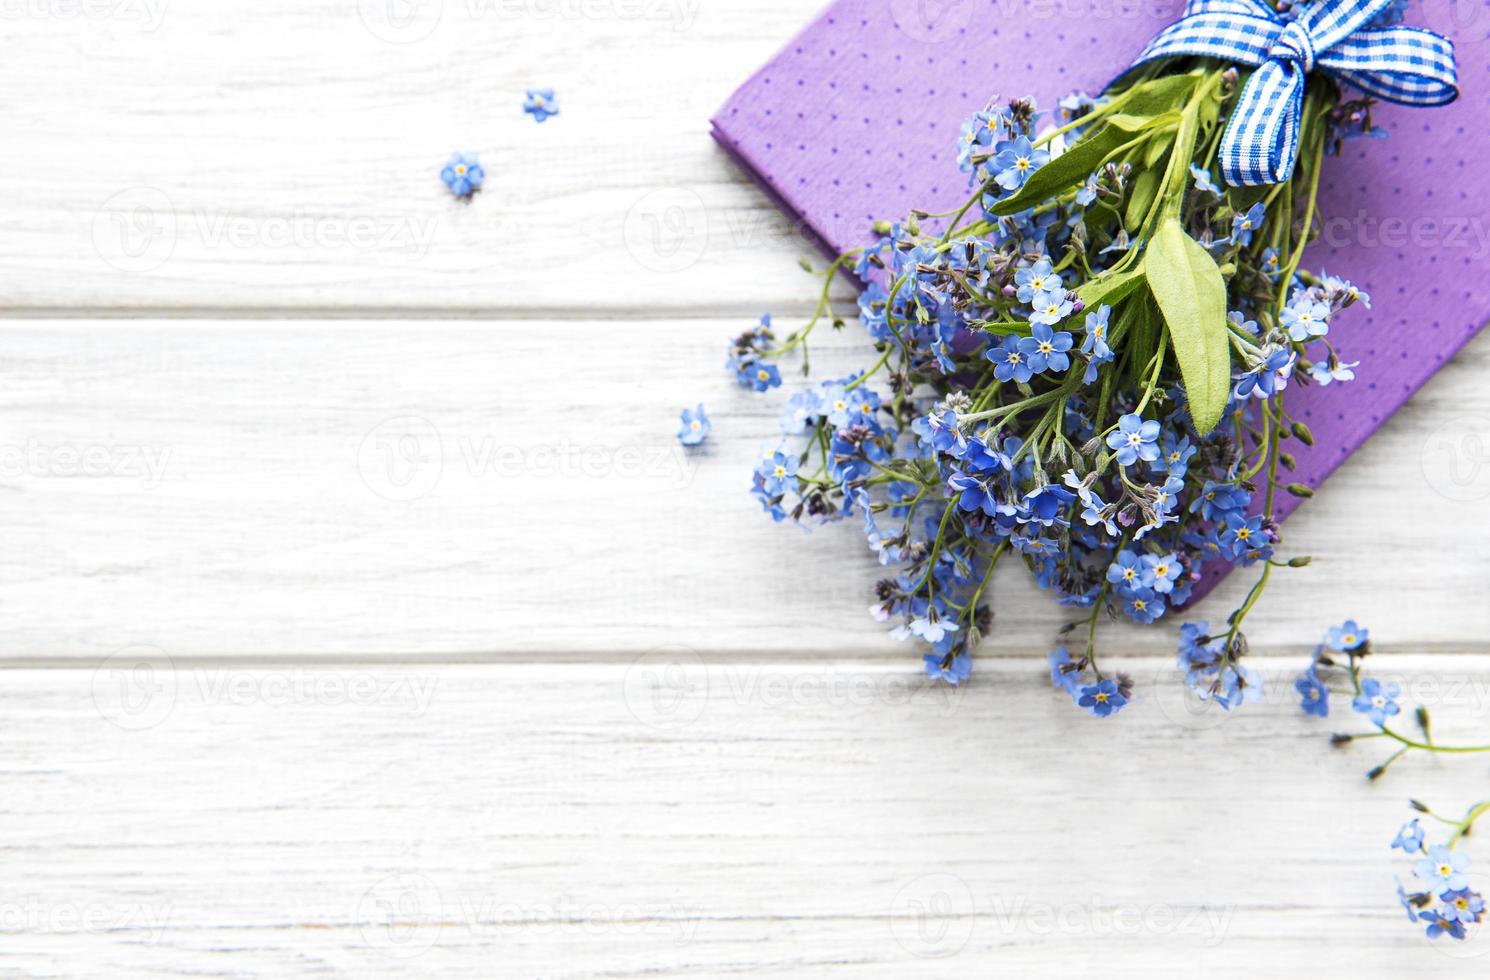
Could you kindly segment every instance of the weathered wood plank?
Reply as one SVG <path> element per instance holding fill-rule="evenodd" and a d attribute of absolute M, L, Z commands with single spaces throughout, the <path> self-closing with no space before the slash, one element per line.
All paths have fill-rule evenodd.
<path fill-rule="evenodd" d="M 707 120 L 726 96 L 811 17 L 816 0 L 600 0 L 596 2 L 324 0 L 243 3 L 228 14 L 216 3 L 123 0 L 104 4 L 31 4 L 24 15 L 0 17 L 0 42 L 11 55 L 0 68 L 0 126 L 17 137 L 0 144 L 0 194 L 6 202 L 7 233 L 0 242 L 0 309 L 36 311 L 359 311 L 365 316 L 479 313 L 484 316 L 749 311 L 807 305 L 818 287 L 794 265 L 809 244 L 709 138 Z M 479 152 L 490 177 L 485 191 L 467 206 L 451 199 L 437 173 L 455 150 Z M 563 114 L 541 126 L 520 111 L 525 87 L 557 87 Z"/>
<path fill-rule="evenodd" d="M 1216 977 L 1470 975 L 1478 968 L 1436 952 L 1397 910 L 1391 877 L 1407 862 L 1386 849 L 1412 795 L 1456 808 L 1483 762 L 1406 760 L 1376 785 L 1362 778 L 1378 747 L 1328 748 L 1323 732 L 1357 727 L 1347 711 L 1323 724 L 1298 714 L 1286 664 L 1274 662 L 1267 701 L 1228 716 L 1196 715 L 1149 692 L 1176 681 L 1168 661 L 1133 661 L 1142 701 L 1106 723 L 1083 715 L 1048 688 L 1040 662 L 989 664 L 966 690 L 925 687 L 911 666 L 716 664 L 663 656 L 634 665 L 282 668 L 213 667 L 171 675 L 89 670 L 5 671 L 0 689 L 7 789 L 0 804 L 0 974 L 20 976 L 332 975 L 673 976 L 848 974 L 895 978 L 972 975 L 1152 977 L 1188 968 Z M 1490 659 L 1392 658 L 1391 670 L 1420 695 L 1432 678 L 1441 739 L 1483 730 Z M 1453 952 L 1484 954 L 1484 936 Z"/>
<path fill-rule="evenodd" d="M 853 526 L 805 534 L 771 524 L 745 494 L 756 453 L 775 442 L 782 391 L 762 396 L 736 390 L 722 366 L 724 338 L 750 321 L 525 323 L 94 323 L 13 325 L 0 333 L 1 519 L 7 547 L 0 552 L 0 629 L 7 658 L 100 657 L 134 642 L 155 645 L 175 656 L 628 658 L 655 646 L 677 643 L 724 656 L 795 655 L 915 656 L 864 614 L 879 569 Z M 1353 615 L 1369 620 L 1387 650 L 1484 649 L 1490 632 L 1490 557 L 1482 511 L 1490 490 L 1489 345 L 1476 343 L 1396 417 L 1288 525 L 1293 547 L 1318 559 L 1312 568 L 1281 576 L 1252 619 L 1261 650 L 1305 650 L 1328 623 Z M 1014 568 L 996 583 L 997 631 L 987 651 L 1028 655 L 1048 649 L 1066 615 Z M 674 442 L 678 409 L 701 400 L 713 411 L 716 432 L 701 450 L 687 454 Z M 815 370 L 829 374 L 863 365 L 865 348 L 852 331 L 814 350 Z M 1171 648 L 1170 632 L 1114 629 L 1109 647 L 1134 654 Z M 1248 583 L 1237 576 L 1198 615 L 1221 620 Z"/>

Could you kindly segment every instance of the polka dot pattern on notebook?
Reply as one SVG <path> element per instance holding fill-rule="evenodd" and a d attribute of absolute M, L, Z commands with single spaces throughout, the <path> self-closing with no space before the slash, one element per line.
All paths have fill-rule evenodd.
<path fill-rule="evenodd" d="M 969 194 L 951 148 L 961 120 L 996 98 L 1032 95 L 1046 108 L 1073 90 L 1100 91 L 1183 6 L 1113 0 L 1028 0 L 1021 14 L 1018 0 L 838 0 L 735 93 L 714 119 L 715 138 L 808 223 L 834 253 L 866 242 L 873 219 L 901 217 L 912 207 L 943 211 L 960 205 Z M 1361 362 L 1355 383 L 1296 391 L 1289 405 L 1318 435 L 1316 450 L 1294 445 L 1298 480 L 1316 486 L 1490 319 L 1490 15 L 1466 20 L 1452 0 L 1416 0 L 1409 9 L 1409 23 L 1450 34 L 1456 42 L 1462 94 L 1451 106 L 1429 109 L 1379 105 L 1375 119 L 1391 136 L 1347 142 L 1341 155 L 1327 159 L 1320 200 L 1324 235 L 1306 256 L 1306 266 L 1348 278 L 1372 295 L 1374 308 L 1347 310 L 1333 334 L 1343 357 Z"/>

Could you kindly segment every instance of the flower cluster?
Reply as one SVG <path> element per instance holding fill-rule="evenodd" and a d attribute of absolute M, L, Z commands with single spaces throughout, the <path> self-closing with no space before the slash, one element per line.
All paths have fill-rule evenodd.
<path fill-rule="evenodd" d="M 1484 897 L 1473 888 L 1467 873 L 1471 859 L 1455 848 L 1479 816 L 1490 810 L 1490 802 L 1480 804 L 1470 809 L 1463 820 L 1455 821 L 1438 816 L 1423 804 L 1413 801 L 1413 807 L 1431 818 L 1452 826 L 1451 837 L 1444 843 L 1428 845 L 1419 819 L 1415 817 L 1400 829 L 1390 846 L 1414 857 L 1413 874 L 1417 881 L 1412 892 L 1398 882 L 1397 895 L 1411 922 L 1425 924 L 1426 935 L 1433 940 L 1447 935 L 1456 940 L 1466 940 L 1469 928 L 1483 922 L 1486 906 Z"/>
<path fill-rule="evenodd" d="M 1376 730 L 1365 735 L 1337 734 L 1331 737 L 1335 745 L 1345 745 L 1358 739 L 1385 738 L 1396 745 L 1393 754 L 1368 772 L 1368 779 L 1377 780 L 1399 759 L 1413 751 L 1464 754 L 1490 751 L 1490 745 L 1443 745 L 1434 741 L 1429 710 L 1420 704 L 1411 712 L 1419 735 L 1406 735 L 1393 726 L 1393 720 L 1402 714 L 1401 689 L 1398 684 L 1365 675 L 1365 665 L 1372 650 L 1369 630 L 1352 619 L 1328 629 L 1322 642 L 1316 647 L 1310 665 L 1295 681 L 1295 688 L 1301 698 L 1300 707 L 1305 714 L 1321 718 L 1329 718 L 1332 696 L 1348 698 L 1353 712 L 1365 718 Z"/>
<path fill-rule="evenodd" d="M 879 356 L 867 370 L 793 392 L 781 422 L 783 441 L 764 450 L 750 490 L 773 518 L 814 525 L 856 518 L 887 574 L 878 584 L 872 615 L 929 647 L 927 672 L 957 685 L 969 677 L 973 649 L 991 625 L 990 584 L 1001 561 L 1018 560 L 1065 605 L 1086 611 L 1086 643 L 1051 654 L 1053 682 L 1093 715 L 1111 716 L 1133 699 L 1131 683 L 1100 670 L 1095 649 L 1096 626 L 1103 613 L 1146 624 L 1174 616 L 1218 566 L 1259 567 L 1258 582 L 1222 630 L 1191 622 L 1180 630 L 1180 663 L 1196 693 L 1226 709 L 1261 696 L 1260 679 L 1239 662 L 1247 647 L 1242 625 L 1275 568 L 1309 562 L 1276 558 L 1281 539 L 1274 513 L 1278 490 L 1306 497 L 1312 492 L 1283 475 L 1296 464 L 1286 444 L 1313 445 L 1313 434 L 1284 407 L 1290 386 L 1348 382 L 1356 365 L 1338 355 L 1332 331 L 1344 309 L 1370 299 L 1347 281 L 1299 268 L 1315 220 L 1314 195 L 1337 93 L 1312 86 L 1303 114 L 1299 175 L 1269 191 L 1222 188 L 1214 176 L 1218 140 L 1236 96 L 1236 72 L 1219 66 L 1175 74 L 1148 67 L 1097 99 L 1072 95 L 1049 125 L 1027 98 L 989 107 L 962 125 L 957 158 L 976 192 L 959 211 L 876 224 L 877 242 L 838 258 L 826 276 L 851 268 L 860 282 L 859 317 Z M 778 345 L 768 319 L 732 342 L 727 363 L 740 385 L 762 392 L 782 384 L 775 362 L 800 349 L 827 312 L 827 289 L 811 322 Z"/>

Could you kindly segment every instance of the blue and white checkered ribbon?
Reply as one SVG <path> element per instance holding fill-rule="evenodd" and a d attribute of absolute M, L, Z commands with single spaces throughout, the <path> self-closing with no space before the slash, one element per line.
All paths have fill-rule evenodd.
<path fill-rule="evenodd" d="M 1453 42 L 1429 31 L 1405 26 L 1365 27 L 1393 0 L 1321 0 L 1296 8 L 1291 18 L 1283 17 L 1262 0 L 1188 0 L 1184 17 L 1158 35 L 1133 64 L 1140 64 L 1156 58 L 1189 55 L 1210 56 L 1258 68 L 1243 89 L 1219 148 L 1222 176 L 1232 187 L 1279 183 L 1288 179 L 1295 167 L 1306 76 L 1316 68 L 1379 99 L 1415 106 L 1438 106 L 1455 100 L 1458 91 Z"/>

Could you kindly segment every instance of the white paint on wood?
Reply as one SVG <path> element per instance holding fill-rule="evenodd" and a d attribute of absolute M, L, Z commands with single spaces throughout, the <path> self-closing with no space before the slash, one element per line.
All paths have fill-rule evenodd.
<path fill-rule="evenodd" d="M 150 643 L 178 656 L 623 658 L 671 642 L 721 656 L 828 655 L 919 657 L 867 617 L 873 582 L 882 573 L 853 524 L 805 534 L 770 522 L 746 493 L 756 453 L 779 438 L 775 421 L 786 394 L 739 391 L 722 366 L 726 338 L 749 320 L 618 323 L 93 323 L 16 325 L 0 333 L 0 409 L 8 462 L 0 486 L 6 547 L 0 554 L 0 628 L 7 658 L 99 658 L 132 643 Z M 1473 436 L 1490 446 L 1490 395 L 1482 383 L 1488 347 L 1476 343 L 1382 431 L 1287 526 L 1290 549 L 1316 557 L 1313 568 L 1279 574 L 1248 628 L 1260 650 L 1306 650 L 1328 624 L 1353 615 L 1369 622 L 1387 651 L 1484 649 L 1490 630 L 1490 551 L 1481 514 L 1490 492 L 1490 466 L 1474 456 Z M 1043 654 L 1069 615 L 1013 567 L 996 582 L 997 621 L 988 654 Z M 867 346 L 850 330 L 814 350 L 816 370 L 827 376 L 864 364 Z M 679 408 L 704 401 L 716 427 L 706 446 L 688 453 L 674 442 Z M 1109 629 L 1109 650 L 1151 654 L 1173 648 L 1170 630 Z M 1251 581 L 1241 572 L 1195 615 L 1221 621 Z M 104 448 L 113 473 L 79 476 L 82 455 Z"/>
<path fill-rule="evenodd" d="M 7 231 L 0 242 L 0 309 L 71 311 L 361 311 L 362 315 L 537 315 L 746 312 L 807 306 L 818 287 L 794 265 L 809 243 L 708 136 L 708 118 L 735 88 L 815 13 L 818 4 L 791 0 L 479 0 L 254 2 L 231 9 L 203 0 L 124 0 L 111 4 L 27 4 L 28 15 L 0 17 L 0 44 L 11 53 L 0 70 L 0 167 Z M 456 150 L 479 153 L 488 175 L 485 189 L 469 206 L 451 198 L 437 173 Z M 528 86 L 554 86 L 563 114 L 539 126 L 520 109 Z M 62 17 L 61 8 L 106 11 Z"/>
<path fill-rule="evenodd" d="M 345 975 L 640 976 L 803 975 L 1149 977 L 1195 968 L 1211 977 L 1477 975 L 1477 961 L 1448 959 L 1399 913 L 1392 880 L 1410 862 L 1387 847 L 1414 794 L 1452 812 L 1485 762 L 1404 760 L 1376 785 L 1362 776 L 1386 751 L 1373 742 L 1333 751 L 1325 732 L 1364 729 L 1347 710 L 1325 723 L 1300 715 L 1290 681 L 1296 663 L 1272 662 L 1268 700 L 1230 715 L 1195 713 L 1170 697 L 1177 679 L 1168 660 L 1131 662 L 1141 700 L 1115 719 L 1090 719 L 1050 688 L 1039 663 L 988 664 L 965 691 L 926 686 L 911 665 L 703 664 L 672 654 L 631 665 L 206 669 L 142 677 L 130 670 L 5 671 L 0 691 L 7 792 L 0 806 L 0 973 L 9 976 Z M 1411 692 L 1430 693 L 1445 743 L 1483 727 L 1490 658 L 1398 658 L 1395 674 Z M 1485 934 L 1458 952 L 1485 954 Z"/>

